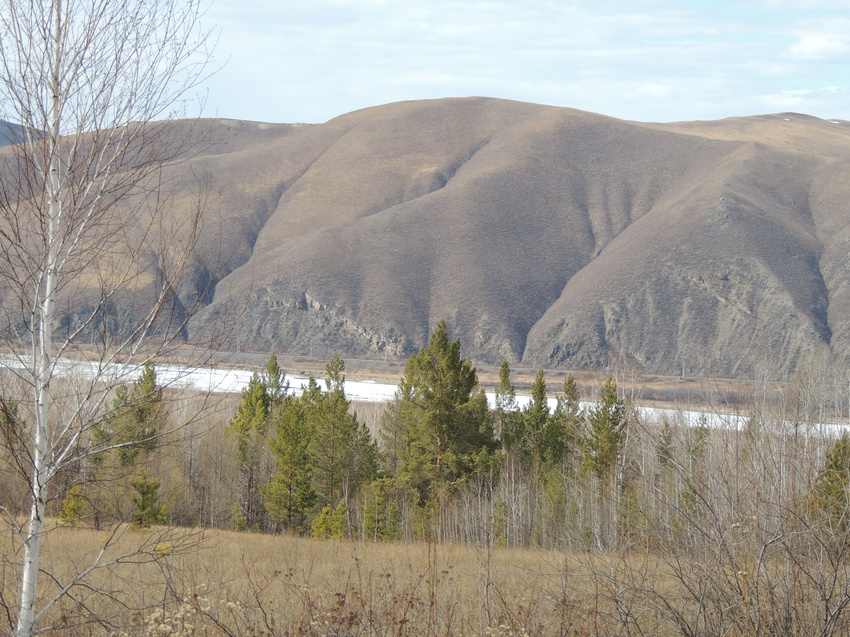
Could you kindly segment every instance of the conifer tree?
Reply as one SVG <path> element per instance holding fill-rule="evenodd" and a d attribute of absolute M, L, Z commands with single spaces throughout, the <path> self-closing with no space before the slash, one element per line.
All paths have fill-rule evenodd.
<path fill-rule="evenodd" d="M 350 402 L 346 397 L 344 389 L 344 362 L 336 353 L 326 367 L 326 378 L 327 392 L 307 391 L 304 396 L 310 403 L 308 414 L 313 418 L 312 439 L 310 453 L 314 463 L 313 478 L 315 487 L 320 496 L 323 505 L 331 507 L 358 489 L 361 484 L 373 477 L 377 469 L 377 448 L 365 426 L 358 421 L 356 414 L 350 413 Z"/>
<path fill-rule="evenodd" d="M 406 437 L 402 457 L 401 479 L 403 484 L 414 490 L 423 505 L 433 500 L 435 495 L 457 486 L 471 476 L 493 465 L 497 443 L 494 437 L 487 402 L 483 391 L 479 391 L 477 373 L 470 361 L 461 359 L 459 340 L 449 341 L 445 322 L 441 320 L 432 334 L 428 346 L 409 358 L 398 392 L 400 403 L 400 416 L 406 428 Z"/>
<path fill-rule="evenodd" d="M 261 375 L 261 380 L 265 384 L 267 393 L 269 397 L 269 422 L 273 423 L 276 417 L 278 411 L 282 408 L 289 390 L 289 385 L 282 370 L 279 366 L 276 355 L 272 353 L 267 363 L 266 369 L 265 373 Z"/>
<path fill-rule="evenodd" d="M 320 513 L 313 521 L 311 526 L 313 537 L 319 539 L 342 539 L 347 535 L 348 517 L 348 511 L 343 501 L 340 501 L 335 509 L 332 512 L 329 506 L 325 506 Z"/>
<path fill-rule="evenodd" d="M 402 462 L 402 455 L 407 433 L 405 421 L 401 417 L 401 403 L 398 393 L 387 403 L 381 413 L 379 434 L 381 445 L 379 456 L 382 470 L 391 475 L 399 475 Z"/>
<path fill-rule="evenodd" d="M 833 445 L 827 454 L 814 486 L 811 500 L 814 509 L 824 522 L 830 534 L 842 534 L 847 532 L 850 527 L 850 515 L 848 493 L 850 486 L 850 436 L 845 432 Z"/>
<path fill-rule="evenodd" d="M 579 439 L 585 456 L 585 466 L 601 481 L 607 483 L 621 453 L 626 431 L 627 416 L 626 405 L 618 396 L 616 384 L 610 374 L 600 393 L 599 402 L 590 411 L 587 418 L 588 428 Z"/>
<path fill-rule="evenodd" d="M 549 423 L 551 416 L 549 410 L 546 383 L 543 369 L 539 368 L 532 386 L 531 400 L 523 414 L 523 421 L 524 439 L 521 444 L 525 460 L 534 468 L 535 472 L 539 472 L 543 457 L 547 452 L 545 445 L 545 435 L 549 428 Z"/>
<path fill-rule="evenodd" d="M 401 510 L 395 499 L 395 481 L 390 477 L 384 476 L 374 480 L 361 491 L 362 501 L 364 539 L 372 541 L 390 541 L 399 539 L 401 535 Z"/>
<path fill-rule="evenodd" d="M 132 476 L 138 473 L 137 466 L 157 448 L 164 417 L 162 388 L 158 384 L 155 366 L 152 361 L 147 361 L 135 381 L 130 385 L 119 385 L 115 389 L 111 413 L 91 428 L 91 443 L 94 448 L 106 450 L 90 457 L 82 473 L 84 478 L 77 493 L 86 503 L 85 512 L 90 515 L 93 526 L 98 529 L 104 524 L 125 519 L 130 512 L 128 506 L 128 494 L 132 492 Z"/>
<path fill-rule="evenodd" d="M 262 473 L 266 440 L 269 429 L 269 416 L 271 408 L 271 401 L 266 384 L 260 374 L 255 372 L 252 376 L 247 387 L 242 392 L 242 400 L 228 428 L 228 433 L 233 437 L 242 480 L 240 502 L 242 513 L 251 528 L 260 523 L 264 509 L 261 502 L 260 491 L 263 480 Z"/>
<path fill-rule="evenodd" d="M 504 358 L 500 367 L 500 382 L 495 394 L 495 414 L 494 424 L 495 434 L 502 442 L 504 447 L 511 447 L 515 440 L 522 437 L 521 429 L 522 423 L 521 413 L 516 400 L 516 390 L 511 378 L 511 373 L 508 361 Z"/>
<path fill-rule="evenodd" d="M 279 415 L 275 425 L 275 433 L 271 441 L 271 449 L 275 458 L 275 473 L 264 488 L 265 506 L 272 519 L 289 529 L 305 531 L 307 527 L 308 516 L 318 500 L 318 495 L 312 483 L 312 463 L 308 448 L 313 437 L 313 433 L 310 423 L 305 415 L 305 406 L 303 402 L 292 400 Z"/>
<path fill-rule="evenodd" d="M 132 486 L 136 493 L 132 496 L 135 507 L 132 513 L 132 519 L 135 526 L 139 528 L 147 528 L 153 525 L 165 524 L 167 519 L 165 506 L 159 503 L 158 492 L 161 485 L 160 481 L 149 479 L 145 472 L 132 481 Z"/>
<path fill-rule="evenodd" d="M 575 447 L 577 433 L 583 420 L 583 416 L 578 388 L 574 377 L 571 373 L 565 378 L 562 395 L 558 397 L 555 412 L 549 420 L 549 424 L 544 434 L 544 462 L 554 466 L 570 460 L 571 450 Z"/>
<path fill-rule="evenodd" d="M 322 391 L 314 377 L 310 378 L 299 399 L 288 401 L 277 418 L 271 448 L 275 457 L 276 471 L 264 490 L 266 507 L 272 519 L 291 528 L 306 530 L 308 521 L 317 506 L 331 508 L 339 503 L 346 504 L 362 485 L 373 478 L 377 470 L 377 447 L 367 429 L 350 410 L 350 403 L 345 394 L 344 361 L 336 354 L 326 367 L 326 392 Z"/>
<path fill-rule="evenodd" d="M 158 386 L 155 367 L 152 361 L 147 361 L 138 377 L 129 388 L 125 385 L 118 386 L 115 391 L 112 415 L 93 428 L 94 442 L 97 446 L 115 448 L 120 462 L 124 466 L 130 466 L 136 459 L 141 450 L 149 453 L 157 447 L 157 432 L 162 400 L 162 389 Z"/>
<path fill-rule="evenodd" d="M 618 514 L 619 505 L 617 485 L 618 479 L 617 472 L 622 456 L 627 430 L 628 415 L 625 402 L 619 398 L 616 384 L 610 374 L 600 393 L 598 402 L 587 414 L 587 426 L 578 439 L 584 455 L 584 468 L 598 480 L 600 499 L 598 503 L 600 520 L 595 531 L 598 543 L 602 547 L 614 541 L 614 536 L 619 531 Z"/>

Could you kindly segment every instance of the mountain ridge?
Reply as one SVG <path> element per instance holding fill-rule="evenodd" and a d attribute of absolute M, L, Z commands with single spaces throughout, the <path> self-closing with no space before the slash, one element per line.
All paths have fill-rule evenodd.
<path fill-rule="evenodd" d="M 850 273 L 848 269 L 850 133 L 849 123 L 786 113 L 701 122 L 649 123 L 631 122 L 572 109 L 485 98 L 450 98 L 388 104 L 349 113 L 319 125 L 279 125 L 211 119 L 197 123 L 211 143 L 185 163 L 169 168 L 175 176 L 206 174 L 210 183 L 203 231 L 193 261 L 198 283 L 177 292 L 187 305 L 204 288 L 203 306 L 188 324 L 187 339 L 199 343 L 226 322 L 233 331 L 224 347 L 296 353 L 337 351 L 345 357 L 405 357 L 425 344 L 436 322 L 442 318 L 474 361 L 497 363 L 501 360 L 568 368 L 602 367 L 618 360 L 648 373 L 734 377 L 751 374 L 754 365 L 768 365 L 777 376 L 789 375 L 804 358 L 826 351 L 845 359 L 850 350 Z M 188 209 L 189 195 L 175 202 L 175 216 Z"/>
<path fill-rule="evenodd" d="M 813 118 L 774 116 L 734 119 L 724 128 L 715 123 L 679 124 L 634 124 L 577 110 L 485 100 L 404 103 L 360 111 L 328 122 L 340 132 L 284 191 L 276 209 L 258 234 L 255 248 L 272 263 L 287 262 L 285 281 L 251 269 L 258 296 L 242 301 L 255 309 L 242 342 L 265 341 L 268 349 L 305 350 L 308 340 L 355 355 L 387 353 L 401 357 L 422 346 L 433 323 L 444 317 L 473 358 L 493 363 L 501 357 L 571 367 L 600 366 L 617 357 L 648 371 L 739 375 L 755 353 L 750 342 L 758 337 L 766 345 L 756 353 L 788 357 L 778 365 L 789 373 L 800 357 L 832 341 L 825 286 L 814 253 L 825 249 L 807 245 L 817 230 L 787 211 L 782 220 L 775 219 L 804 188 L 799 179 L 782 178 L 785 193 L 793 184 L 795 196 L 768 197 L 783 164 L 806 170 L 806 156 L 847 159 L 847 147 L 827 138 L 816 139 L 818 148 L 803 145 L 808 127 L 838 126 Z M 742 243 L 741 232 L 764 234 L 772 235 L 754 263 L 731 268 L 740 257 L 721 249 L 727 272 L 700 272 L 718 256 L 718 229 L 741 254 L 752 248 Z M 658 262 L 668 252 L 667 272 L 679 272 L 690 260 L 680 253 L 699 228 L 686 229 L 706 214 L 715 231 L 696 263 L 672 282 L 646 261 Z M 809 267 L 794 266 L 793 255 L 774 257 L 775 241 L 801 249 Z M 778 144 L 756 129 L 777 124 L 788 129 Z M 496 253 L 527 266 L 505 267 L 488 256 Z M 328 253 L 346 265 L 340 269 L 327 261 Z M 757 293 L 766 281 L 774 297 Z M 797 324 L 787 321 L 787 311 L 797 312 Z M 770 169 L 761 168 L 764 154 L 770 155 Z M 713 207 L 708 201 L 711 188 L 718 193 Z"/>

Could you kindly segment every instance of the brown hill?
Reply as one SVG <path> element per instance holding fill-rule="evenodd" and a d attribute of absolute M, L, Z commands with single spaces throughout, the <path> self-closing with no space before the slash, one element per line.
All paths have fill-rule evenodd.
<path fill-rule="evenodd" d="M 673 124 L 639 124 L 574 110 L 490 99 L 471 98 L 399 103 L 358 111 L 315 126 L 280 126 L 218 120 L 205 123 L 216 142 L 191 161 L 193 172 L 210 174 L 212 185 L 197 262 L 197 287 L 180 291 L 186 302 L 211 282 L 206 305 L 190 324 L 188 339 L 197 339 L 237 315 L 229 346 L 280 352 L 338 351 L 345 357 L 403 357 L 424 344 L 437 319 L 444 318 L 473 360 L 497 363 L 503 356 L 530 364 L 579 368 L 624 359 L 650 373 L 729 376 L 750 374 L 753 363 L 767 362 L 777 374 L 791 372 L 802 356 L 828 348 L 843 357 L 850 354 L 850 184 L 850 126 L 792 114 Z"/>

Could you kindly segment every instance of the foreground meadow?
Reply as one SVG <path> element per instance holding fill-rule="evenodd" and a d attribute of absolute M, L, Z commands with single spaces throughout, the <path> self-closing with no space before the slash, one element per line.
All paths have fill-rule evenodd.
<path fill-rule="evenodd" d="M 43 595 L 55 595 L 59 586 L 108 547 L 99 559 L 105 564 L 118 555 L 121 560 L 89 575 L 86 585 L 61 601 L 42 624 L 45 634 L 76 636 L 179 637 L 223 635 L 285 636 L 428 635 L 443 636 L 652 635 L 841 635 L 850 628 L 842 612 L 847 602 L 847 554 L 815 563 L 785 549 L 776 551 L 752 541 L 756 529 L 732 529 L 739 539 L 728 544 L 728 562 L 719 556 L 703 561 L 660 552 L 633 550 L 621 553 L 564 552 L 514 548 L 417 543 L 370 543 L 346 540 L 321 540 L 283 535 L 164 528 L 142 531 L 122 527 L 116 532 L 56 528 L 43 561 L 54 578 L 44 586 Z M 0 580 L 6 627 L 17 583 L 11 569 L 5 569 Z M 17 551 L 7 534 L 2 551 Z"/>
<path fill-rule="evenodd" d="M 122 561 L 89 576 L 86 588 L 63 600 L 44 624 L 49 634 L 154 636 L 229 635 L 497 635 L 592 634 L 594 590 L 565 556 L 544 551 L 414 543 L 369 543 L 221 531 L 207 532 L 162 529 L 143 531 L 125 529 L 101 560 L 109 562 L 111 554 L 123 556 Z M 105 545 L 116 540 L 110 532 L 57 528 L 43 561 L 57 580 L 45 586 L 45 596 L 57 593 L 56 583 L 92 561 Z M 12 571 L 3 571 L 2 588 L 4 602 L 11 598 L 17 585 Z M 7 536 L 3 551 L 14 550 Z"/>

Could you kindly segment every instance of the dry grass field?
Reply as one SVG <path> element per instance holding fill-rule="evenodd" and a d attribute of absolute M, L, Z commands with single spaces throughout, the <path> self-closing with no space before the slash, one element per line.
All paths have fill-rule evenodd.
<path fill-rule="evenodd" d="M 593 634 L 585 622 L 592 610 L 592 593 L 563 555 L 541 551 L 449 545 L 405 544 L 376 544 L 230 532 L 126 531 L 105 556 L 133 555 L 90 576 L 87 586 L 59 604 L 46 626 L 53 626 L 47 634 L 155 636 L 232 635 L 501 635 Z M 106 532 L 59 528 L 47 546 L 45 569 L 68 577 L 94 558 L 111 536 Z M 2 571 L 3 600 L 9 601 L 16 587 L 12 569 Z M 46 582 L 44 596 L 55 594 L 57 588 Z M 14 552 L 7 535 L 3 552 Z"/>
<path fill-rule="evenodd" d="M 836 561 L 810 562 L 750 541 L 756 529 L 742 529 L 728 545 L 728 555 L 687 559 L 670 552 L 633 550 L 621 553 L 581 553 L 475 546 L 325 541 L 287 536 L 183 530 L 133 531 L 121 526 L 121 536 L 81 529 L 56 529 L 43 561 L 57 579 L 44 587 L 43 596 L 55 594 L 59 578 L 77 571 L 108 544 L 102 559 L 123 555 L 121 562 L 91 574 L 86 585 L 58 604 L 43 626 L 46 634 L 76 636 L 179 637 L 224 635 L 283 636 L 486 636 L 490 637 L 614 635 L 841 635 L 849 628 L 841 613 L 847 602 L 845 553 Z M 0 581 L 4 605 L 15 595 L 14 572 L 5 566 Z M 16 554 L 6 535 L 3 554 Z"/>

